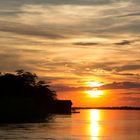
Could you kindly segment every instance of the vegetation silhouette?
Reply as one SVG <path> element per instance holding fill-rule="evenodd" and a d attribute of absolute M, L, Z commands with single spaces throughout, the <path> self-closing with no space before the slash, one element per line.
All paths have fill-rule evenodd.
<path fill-rule="evenodd" d="M 47 117 L 50 112 L 50 106 L 53 105 L 56 100 L 57 100 L 55 91 L 51 90 L 49 85 L 44 81 L 42 81 L 38 80 L 38 78 L 36 74 L 28 72 L 26 72 L 23 70 L 18 70 L 14 73 L 0 73 L 0 122 L 15 122 L 13 121 L 18 122 L 35 121 L 40 119 L 41 120 Z"/>

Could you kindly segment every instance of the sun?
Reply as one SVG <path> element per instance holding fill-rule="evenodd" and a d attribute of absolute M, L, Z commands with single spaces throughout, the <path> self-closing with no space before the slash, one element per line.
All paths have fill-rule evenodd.
<path fill-rule="evenodd" d="M 104 93 L 103 90 L 98 90 L 99 87 L 105 84 L 103 84 L 103 83 L 95 81 L 88 81 L 87 83 L 86 81 L 86 86 L 91 88 L 90 89 L 90 90 L 85 91 L 85 93 L 89 95 L 91 97 L 96 98 L 101 96 L 105 94 Z"/>
<path fill-rule="evenodd" d="M 86 91 L 87 94 L 91 96 L 89 97 L 93 97 L 96 98 L 101 96 L 104 95 L 103 91 L 102 90 L 94 89 L 92 90 Z"/>

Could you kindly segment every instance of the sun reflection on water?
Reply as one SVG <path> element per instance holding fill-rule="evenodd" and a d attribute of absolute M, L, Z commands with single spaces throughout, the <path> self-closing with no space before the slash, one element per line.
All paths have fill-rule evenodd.
<path fill-rule="evenodd" d="M 99 140 L 100 126 L 99 127 L 100 114 L 100 110 L 90 110 L 90 132 L 91 140 Z"/>

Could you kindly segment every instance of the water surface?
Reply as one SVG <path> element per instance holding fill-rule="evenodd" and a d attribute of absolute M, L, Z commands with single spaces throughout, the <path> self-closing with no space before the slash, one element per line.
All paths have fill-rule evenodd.
<path fill-rule="evenodd" d="M 5 140 L 9 139 L 10 140 L 47 140 L 45 139 L 52 140 L 140 140 L 140 111 L 136 110 L 80 110 L 80 113 L 76 113 L 71 115 L 55 115 L 50 118 L 43 123 L 37 123 L 15 124 L 1 124 L 0 127 L 0 139 Z"/>

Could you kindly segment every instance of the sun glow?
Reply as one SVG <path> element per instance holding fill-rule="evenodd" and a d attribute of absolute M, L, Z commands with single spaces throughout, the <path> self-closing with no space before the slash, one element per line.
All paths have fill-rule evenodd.
<path fill-rule="evenodd" d="M 89 97 L 93 97 L 96 98 L 101 96 L 105 93 L 101 90 L 93 89 L 93 90 L 87 91 L 85 92 L 89 95 L 91 96 Z"/>
<path fill-rule="evenodd" d="M 101 96 L 105 93 L 101 90 L 96 89 L 104 84 L 96 81 L 88 81 L 90 82 L 86 82 L 86 85 L 91 88 L 94 88 L 90 90 L 87 90 L 85 93 L 89 95 L 91 97 L 92 97 L 96 98 Z"/>
<path fill-rule="evenodd" d="M 104 84 L 99 82 L 93 81 L 95 82 L 89 81 L 91 82 L 86 82 L 87 86 L 92 87 L 99 87 L 103 85 Z"/>

